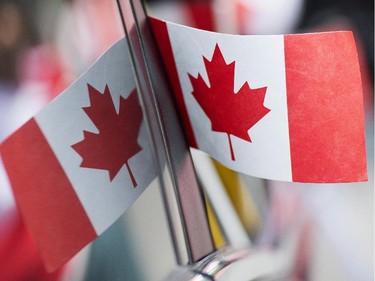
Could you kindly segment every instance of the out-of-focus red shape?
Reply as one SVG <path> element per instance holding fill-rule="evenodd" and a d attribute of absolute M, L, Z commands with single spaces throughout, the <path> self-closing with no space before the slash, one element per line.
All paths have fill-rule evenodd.
<path fill-rule="evenodd" d="M 191 21 L 191 26 L 194 27 L 205 30 L 210 31 L 216 31 L 216 26 L 214 18 L 213 9 L 213 5 L 212 0 L 201 1 L 193 0 L 184 0 L 187 4 L 187 11 L 189 15 L 192 22 Z"/>
<path fill-rule="evenodd" d="M 7 231 L 1 233 L 0 240 L 0 280 L 9 281 L 54 281 L 59 279 L 63 270 L 63 268 L 52 273 L 47 273 L 43 265 L 37 248 L 29 233 L 18 214 L 15 214 L 13 219 L 7 223 Z"/>

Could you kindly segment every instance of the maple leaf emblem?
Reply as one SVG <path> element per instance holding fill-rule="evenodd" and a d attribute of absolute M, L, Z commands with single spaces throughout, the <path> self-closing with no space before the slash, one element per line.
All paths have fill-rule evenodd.
<path fill-rule="evenodd" d="M 137 141 L 138 136 L 142 119 L 142 112 L 135 89 L 131 93 L 127 99 L 120 96 L 120 102 L 119 111 L 117 114 L 108 86 L 106 85 L 103 94 L 87 83 L 91 106 L 82 108 L 100 132 L 96 133 L 87 131 L 83 131 L 85 139 L 71 146 L 83 159 L 80 166 L 81 167 L 108 170 L 111 182 L 125 163 L 134 187 L 138 186 L 137 185 L 135 178 L 129 166 L 128 160 L 142 150 Z"/>
<path fill-rule="evenodd" d="M 267 87 L 252 89 L 249 86 L 248 82 L 245 82 L 237 93 L 234 93 L 234 77 L 235 61 L 228 64 L 225 61 L 218 44 L 216 44 L 211 61 L 203 56 L 204 63 L 206 68 L 210 86 L 207 85 L 199 72 L 197 78 L 188 73 L 190 81 L 193 87 L 192 94 L 208 117 L 211 121 L 211 126 L 213 131 L 227 133 L 230 149 L 231 159 L 235 160 L 230 134 L 236 136 L 246 141 L 252 142 L 247 131 L 267 114 L 270 110 L 263 105 Z"/>

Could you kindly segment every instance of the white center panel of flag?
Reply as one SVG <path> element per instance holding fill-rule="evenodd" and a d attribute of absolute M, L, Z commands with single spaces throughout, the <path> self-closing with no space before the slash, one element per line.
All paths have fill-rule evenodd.
<path fill-rule="evenodd" d="M 263 178 L 276 178 L 280 180 L 291 181 L 291 165 L 286 92 L 284 53 L 284 39 L 283 35 L 267 36 L 239 36 L 208 32 L 180 26 L 175 24 L 167 23 L 170 38 L 184 99 L 189 111 L 189 116 L 199 148 L 233 169 Z M 264 106 L 270 110 L 263 118 L 248 131 L 252 143 L 231 135 L 235 157 L 235 161 L 231 160 L 227 134 L 213 131 L 209 117 L 204 112 L 192 94 L 194 90 L 188 74 L 197 77 L 199 73 L 207 85 L 211 87 L 203 57 L 211 61 L 216 44 L 220 47 L 227 65 L 235 61 L 234 87 L 233 92 L 237 93 L 244 83 L 248 82 L 251 89 L 267 87 L 264 103 Z"/>
<path fill-rule="evenodd" d="M 156 176 L 152 162 L 152 157 L 148 137 L 143 121 L 138 138 L 138 143 L 142 149 L 141 151 L 129 159 L 128 163 L 138 186 L 134 187 L 125 164 L 111 181 L 108 170 L 80 167 L 82 158 L 71 146 L 83 140 L 84 136 L 83 131 L 87 131 L 99 134 L 98 129 L 82 109 L 91 105 L 87 83 L 102 93 L 107 85 L 109 89 L 115 109 L 118 113 L 120 97 L 127 98 L 135 88 L 134 78 L 131 72 L 126 69 L 130 66 L 129 58 L 124 50 L 127 46 L 124 38 L 118 42 L 86 72 L 60 96 L 35 117 L 37 122 L 74 188 L 97 234 L 101 233 L 122 215 Z M 113 149 L 122 150 L 121 146 Z M 95 155 L 95 146 L 92 151 Z"/>

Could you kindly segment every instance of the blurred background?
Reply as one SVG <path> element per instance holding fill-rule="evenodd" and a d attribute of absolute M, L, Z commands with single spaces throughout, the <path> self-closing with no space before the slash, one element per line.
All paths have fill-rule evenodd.
<path fill-rule="evenodd" d="M 226 204 L 235 211 L 241 228 L 255 249 L 262 247 L 277 249 L 291 229 L 299 229 L 294 242 L 292 264 L 283 280 L 354 280 L 374 280 L 374 69 L 374 2 L 367 0 L 199 0 L 162 1 L 150 0 L 147 4 L 148 13 L 153 16 L 205 30 L 239 34 L 278 34 L 338 30 L 353 30 L 355 37 L 360 59 L 365 107 L 369 181 L 365 183 L 320 185 L 289 183 L 263 180 L 235 173 L 208 159 L 206 166 L 196 165 L 198 170 L 203 168 L 206 177 L 216 178 L 227 199 Z M 109 47 L 124 34 L 115 0 L 0 0 L 0 143 L 4 139 L 75 80 Z M 59 280 L 162 280 L 176 267 L 175 259 L 159 185 L 150 186 L 129 211 L 98 239 L 57 272 L 48 275 L 42 266 L 37 249 L 18 213 L 4 173 L 0 168 L 0 280 L 8 281 Z M 217 248 L 230 245 L 234 242 L 228 237 L 225 220 L 211 195 L 206 189 L 208 212 L 214 241 Z M 194 152 L 194 161 L 203 161 L 202 156 Z M 204 188 L 206 180 L 200 179 Z M 285 253 L 285 260 L 291 255 Z"/>

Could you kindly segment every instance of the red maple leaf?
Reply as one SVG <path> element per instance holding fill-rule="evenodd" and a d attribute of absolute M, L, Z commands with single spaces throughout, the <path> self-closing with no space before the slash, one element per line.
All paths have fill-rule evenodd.
<path fill-rule="evenodd" d="M 197 78 L 188 73 L 193 89 L 193 95 L 205 113 L 211 121 L 212 130 L 218 132 L 227 132 L 232 160 L 235 160 L 230 135 L 236 136 L 244 140 L 251 142 L 248 130 L 267 114 L 270 110 L 263 105 L 267 87 L 255 89 L 250 88 L 248 82 L 245 82 L 237 93 L 234 93 L 234 78 L 235 60 L 228 65 L 225 61 L 218 44 L 216 44 L 211 61 L 203 56 L 204 63 L 206 68 L 210 86 L 206 84 L 200 73 Z"/>
<path fill-rule="evenodd" d="M 111 182 L 125 163 L 134 187 L 138 186 L 129 165 L 128 160 L 142 149 L 139 145 L 137 141 L 138 136 L 142 119 L 142 112 L 135 89 L 131 93 L 126 100 L 120 96 L 120 104 L 118 113 L 117 113 L 107 84 L 103 94 L 87 83 L 91 106 L 82 108 L 100 132 L 98 133 L 84 131 L 84 139 L 71 147 L 84 159 L 79 167 L 108 170 Z"/>

